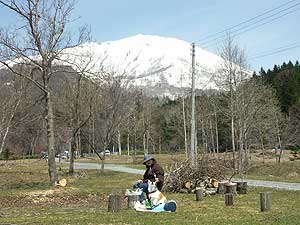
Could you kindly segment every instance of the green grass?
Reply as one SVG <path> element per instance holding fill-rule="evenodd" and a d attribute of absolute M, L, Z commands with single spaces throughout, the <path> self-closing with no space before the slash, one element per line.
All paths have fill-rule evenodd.
<path fill-rule="evenodd" d="M 0 183 L 1 187 L 0 198 L 0 223 L 21 224 L 123 224 L 190 224 L 287 224 L 299 224 L 300 218 L 300 210 L 299 203 L 300 191 L 288 191 L 260 188 L 249 188 L 249 193 L 245 195 L 234 196 L 234 207 L 225 207 L 223 195 L 206 196 L 202 204 L 196 203 L 194 194 L 181 194 L 165 193 L 167 199 L 174 199 L 178 205 L 177 213 L 142 213 L 127 209 L 124 198 L 121 213 L 107 213 L 107 204 L 108 194 L 117 193 L 121 194 L 135 182 L 140 176 L 108 171 L 101 177 L 98 171 L 77 171 L 74 176 L 70 176 L 63 170 L 58 175 L 67 179 L 68 185 L 64 188 L 48 189 L 47 165 L 42 161 L 33 160 L 24 162 L 18 161 L 0 165 Z M 270 212 L 260 213 L 259 208 L 259 192 L 271 191 L 272 208 Z"/>

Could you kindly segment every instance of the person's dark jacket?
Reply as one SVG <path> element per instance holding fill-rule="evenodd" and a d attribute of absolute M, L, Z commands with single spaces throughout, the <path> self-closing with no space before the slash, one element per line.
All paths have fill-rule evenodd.
<path fill-rule="evenodd" d="M 155 181 L 155 178 L 158 178 L 159 181 L 156 184 L 158 190 L 161 190 L 163 185 L 164 179 L 164 172 L 162 168 L 157 162 L 154 158 L 153 160 L 153 164 L 149 167 L 147 167 L 143 177 L 143 181 L 145 184 L 149 180 L 153 182 Z"/>

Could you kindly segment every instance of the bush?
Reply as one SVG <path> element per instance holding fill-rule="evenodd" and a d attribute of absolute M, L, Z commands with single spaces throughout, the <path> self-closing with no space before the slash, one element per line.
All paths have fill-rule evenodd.
<path fill-rule="evenodd" d="M 10 155 L 11 155 L 11 154 L 10 150 L 6 148 L 5 150 L 4 148 L 3 154 L 3 158 L 6 160 L 8 160 Z"/>
<path fill-rule="evenodd" d="M 1 156 L 0 154 L 0 160 L 13 160 L 28 159 L 36 159 L 40 158 L 40 155 L 39 154 L 33 155 L 24 155 L 26 156 L 20 155 L 15 155 L 10 152 L 10 151 L 7 153 L 6 154 L 4 150 Z"/>

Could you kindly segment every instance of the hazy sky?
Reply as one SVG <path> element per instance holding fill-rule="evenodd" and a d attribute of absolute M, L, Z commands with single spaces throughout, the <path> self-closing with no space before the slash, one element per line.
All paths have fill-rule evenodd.
<path fill-rule="evenodd" d="M 271 9 L 287 3 L 285 6 L 269 13 L 265 16 L 270 16 L 269 20 L 287 13 L 291 13 L 272 22 L 261 26 L 235 37 L 236 42 L 245 50 L 248 57 L 260 55 L 266 51 L 278 49 L 284 46 L 290 47 L 299 46 L 293 49 L 276 54 L 255 59 L 249 59 L 249 63 L 252 69 L 258 70 L 262 66 L 265 68 L 272 68 L 274 64 L 280 64 L 285 61 L 300 59 L 300 31 L 299 27 L 300 15 L 300 0 L 243 0 L 212 0 L 208 1 L 198 0 L 191 0 L 187 1 L 179 0 L 153 0 L 149 1 L 137 0 L 127 0 L 129 1 L 115 0 L 103 1 L 101 0 L 79 0 L 74 13 L 75 16 L 81 16 L 80 23 L 91 25 L 93 39 L 99 42 L 112 40 L 116 40 L 138 34 L 147 34 L 178 38 L 190 42 L 197 41 L 209 35 L 223 30 L 247 20 Z M 221 38 L 208 44 L 201 42 L 196 42 L 197 45 L 217 54 L 223 39 Z M 0 22 L 1 26 L 14 22 L 13 17 L 0 8 L 1 21 Z M 250 28 L 265 22 L 264 17 L 259 17 L 247 23 L 253 24 Z M 246 23 L 240 27 L 245 27 Z M 242 31 L 249 28 L 244 28 Z"/>

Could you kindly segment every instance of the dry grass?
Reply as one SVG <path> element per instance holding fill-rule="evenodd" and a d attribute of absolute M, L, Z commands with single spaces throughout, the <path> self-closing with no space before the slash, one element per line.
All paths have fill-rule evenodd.
<path fill-rule="evenodd" d="M 300 215 L 299 200 L 300 192 L 296 192 L 273 190 L 261 188 L 249 188 L 249 194 L 234 197 L 234 207 L 225 207 L 224 202 L 224 195 L 207 196 L 202 204 L 196 203 L 194 194 L 175 194 L 165 193 L 167 198 L 176 200 L 178 204 L 178 209 L 176 213 L 162 213 L 158 214 L 146 213 L 140 213 L 126 209 L 126 199 L 123 200 L 123 205 L 122 210 L 119 214 L 107 213 L 107 196 L 112 193 L 117 193 L 121 194 L 126 188 L 130 188 L 132 184 L 139 176 L 121 173 L 111 172 L 107 171 L 104 176 L 99 176 L 98 171 L 78 171 L 75 176 L 69 176 L 65 171 L 59 172 L 59 177 L 65 177 L 68 181 L 66 188 L 50 189 L 48 185 L 47 165 L 44 161 L 12 161 L 6 164 L 0 164 L 0 184 L 1 188 L 0 197 L 0 223 L 19 224 L 132 224 L 190 224 L 287 224 L 297 224 L 300 220 Z M 264 213 L 259 212 L 259 192 L 264 191 L 272 191 L 272 211 Z M 83 177 L 79 174 L 85 174 Z"/>

